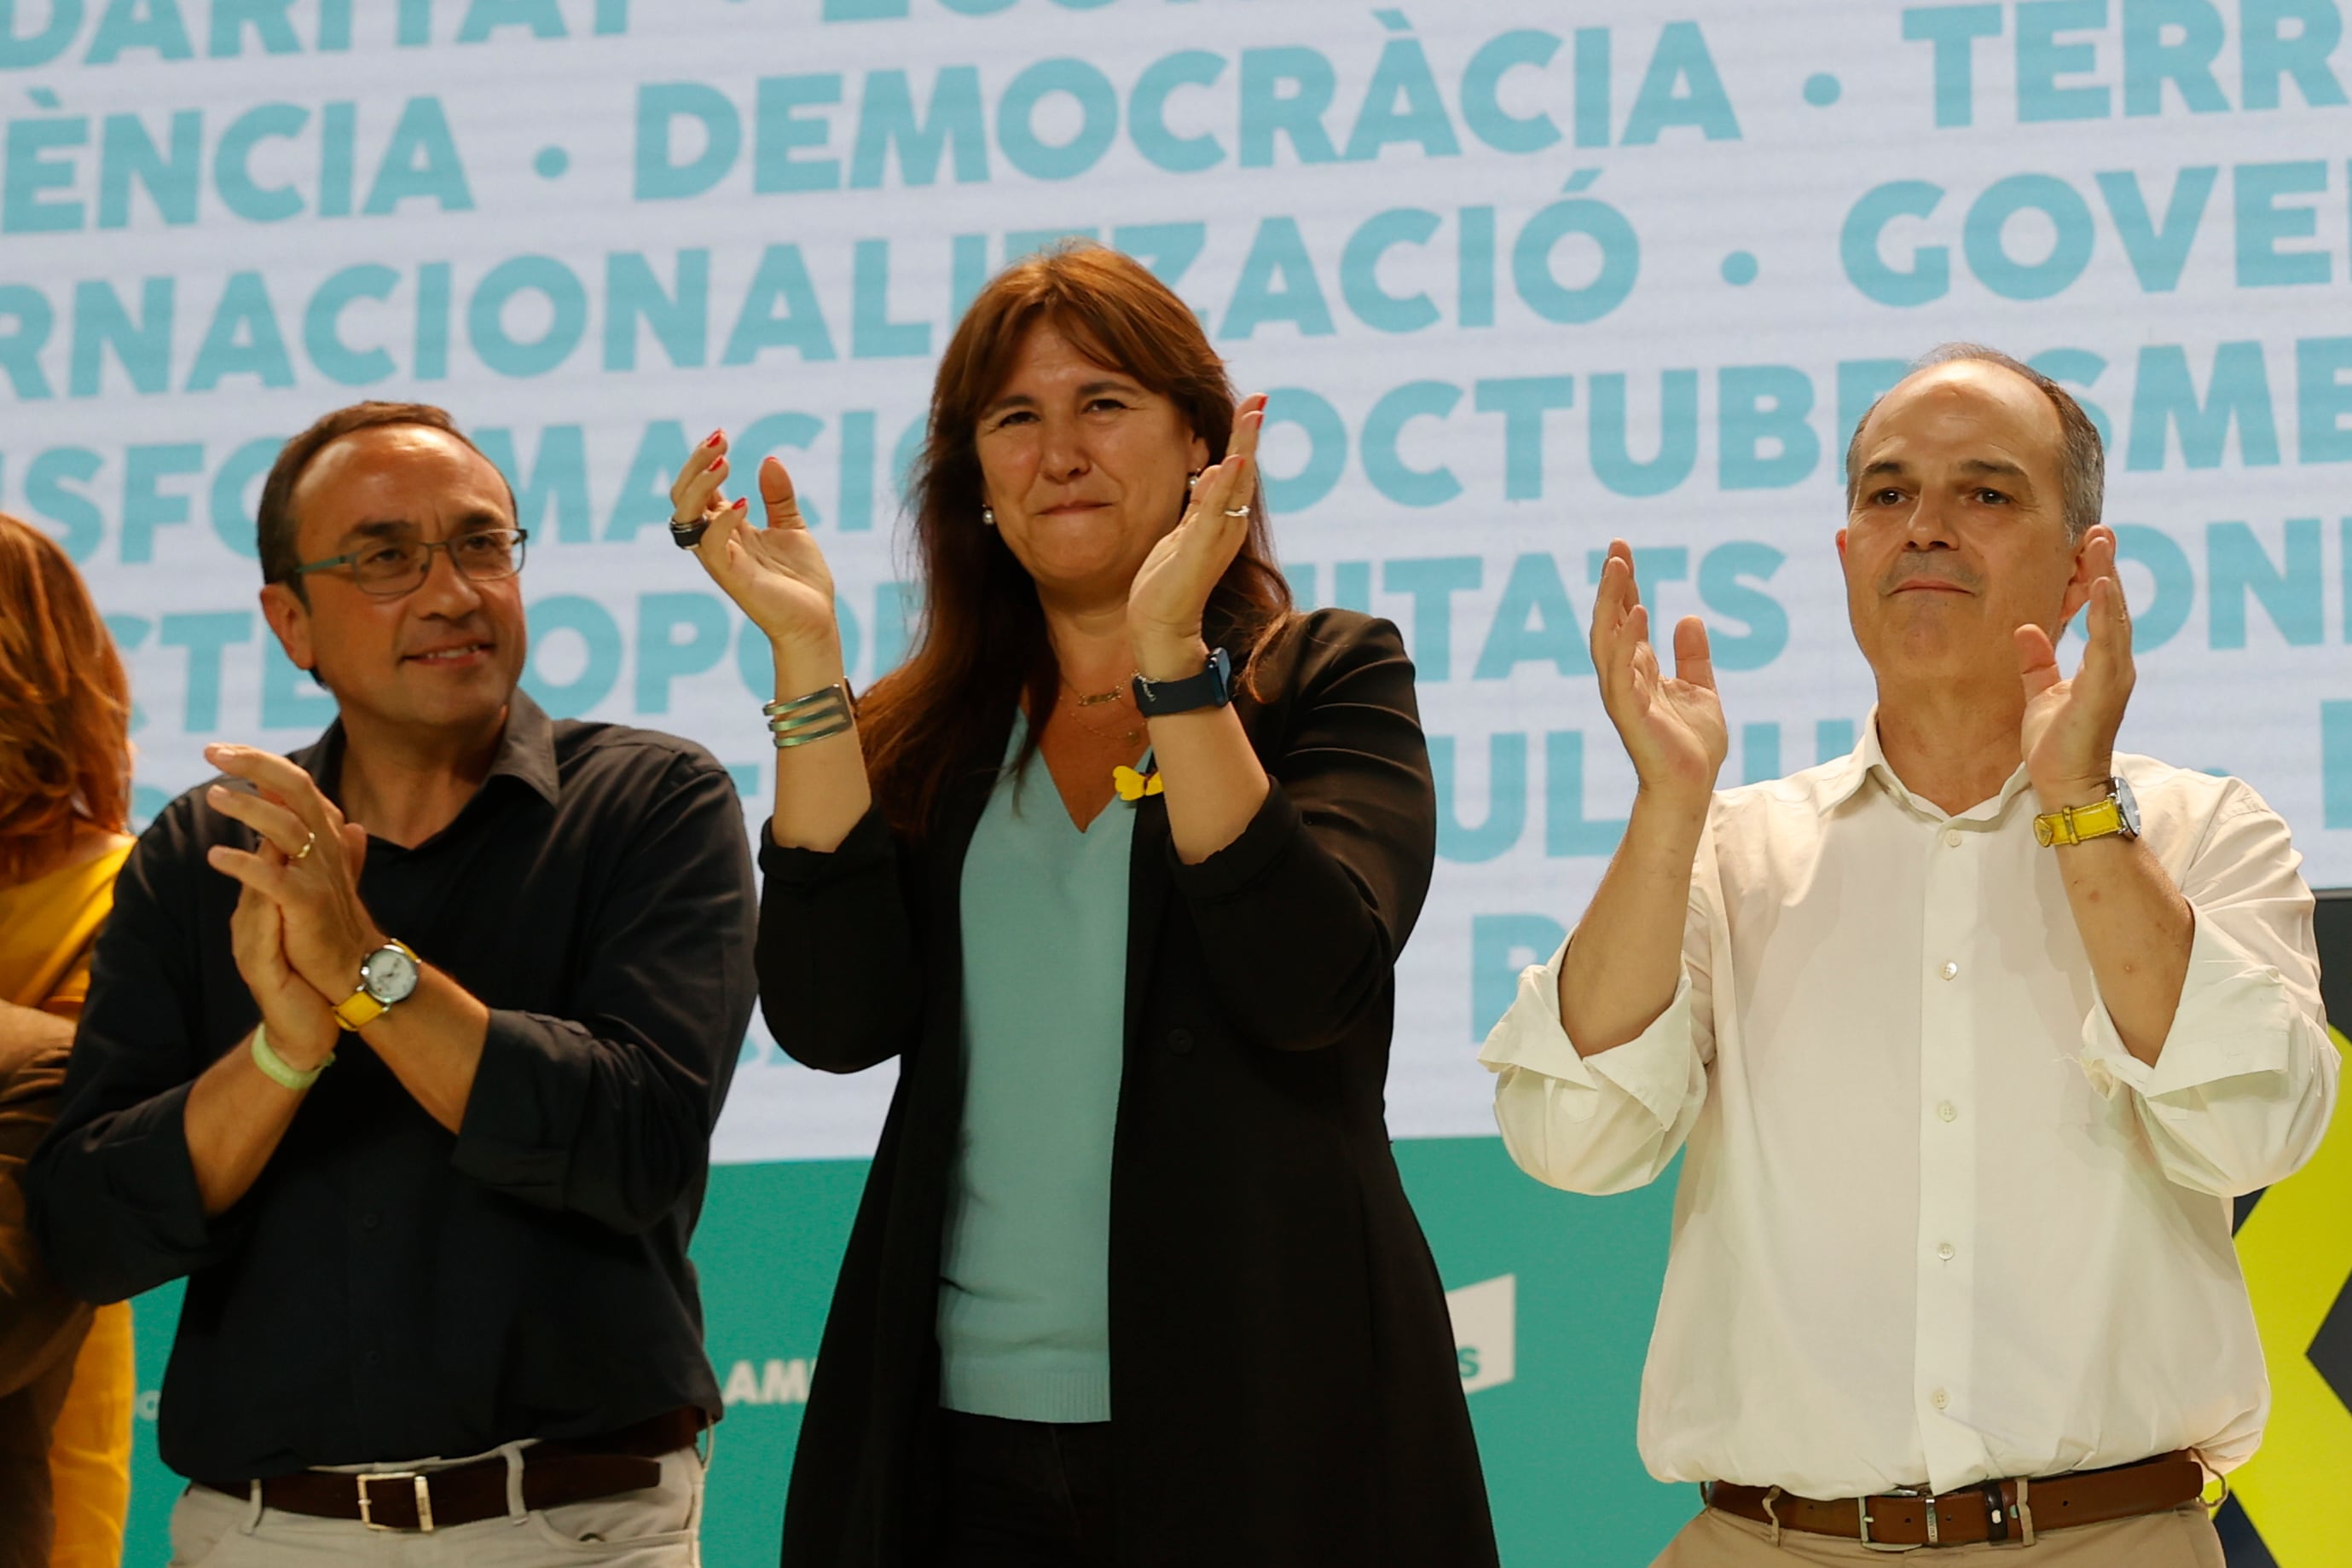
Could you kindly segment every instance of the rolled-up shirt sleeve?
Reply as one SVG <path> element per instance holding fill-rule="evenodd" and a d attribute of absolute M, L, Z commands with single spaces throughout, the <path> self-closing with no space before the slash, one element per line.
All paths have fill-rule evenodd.
<path fill-rule="evenodd" d="M 713 763 L 681 757 L 646 812 L 610 896 L 586 926 L 575 1003 L 566 1018 L 495 1008 L 454 1153 L 456 1167 L 475 1180 L 544 1207 L 576 1210 L 625 1233 L 659 1222 L 707 1170 L 709 1140 L 743 1040 L 754 998 L 751 937 L 755 908 L 750 851 L 730 778 Z"/>
<path fill-rule="evenodd" d="M 1548 964 L 1524 969 L 1513 1004 L 1489 1033 L 1478 1060 L 1497 1076 L 1495 1115 L 1507 1148 L 1521 1169 L 1553 1186 L 1594 1196 L 1627 1191 L 1657 1178 L 1678 1153 L 1704 1107 L 1714 1040 L 1711 930 L 1702 875 L 1695 877 L 1685 925 L 1682 976 L 1668 1007 L 1634 1040 L 1587 1057 L 1579 1052 L 1562 1027 L 1559 999 L 1559 974 L 1568 948 L 1566 942 Z"/>
<path fill-rule="evenodd" d="M 2341 1063 L 2326 1028 L 2312 920 L 2313 905 L 2286 824 L 2244 785 L 2232 783 L 2186 870 L 2175 877 L 2196 921 L 2188 968 L 2170 1029 L 2153 1065 L 2140 1061 L 2126 1050 L 2104 1004 L 2093 1005 L 2084 1021 L 2080 1061 L 2095 1089 L 2110 1097 L 2127 1093 L 2167 1178 L 2194 1190 L 2234 1197 L 2290 1176 L 2317 1149 L 2333 1107 Z"/>

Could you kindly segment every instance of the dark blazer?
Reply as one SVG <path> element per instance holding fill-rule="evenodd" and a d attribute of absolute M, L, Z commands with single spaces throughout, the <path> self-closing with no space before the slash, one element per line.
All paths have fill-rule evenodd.
<path fill-rule="evenodd" d="M 1160 798 L 1106 808 L 1134 810 L 1124 1057 L 1113 1162 L 1108 1292 L 1118 1560 L 1124 1568 L 1223 1563 L 1474 1568 L 1497 1558 L 1438 1273 L 1399 1181 L 1382 1114 L 1398 956 L 1421 906 L 1433 862 L 1436 805 L 1409 663 L 1393 625 L 1345 611 L 1307 615 L 1276 646 L 1236 708 L 1273 782 L 1265 805 L 1234 842 L 1198 866 L 1177 861 Z M 959 904 L 961 865 L 1010 730 L 1011 712 L 988 750 L 950 789 L 927 841 L 910 847 L 871 813 L 833 853 L 779 849 L 761 833 L 765 883 L 757 953 L 762 1003 L 778 1042 L 810 1066 L 852 1072 L 899 1056 L 900 1079 L 851 1236 L 822 1347 L 791 1480 L 782 1551 L 786 1568 L 891 1568 L 924 1562 L 940 1503 L 937 1312 L 942 1228 L 962 1092 Z"/>

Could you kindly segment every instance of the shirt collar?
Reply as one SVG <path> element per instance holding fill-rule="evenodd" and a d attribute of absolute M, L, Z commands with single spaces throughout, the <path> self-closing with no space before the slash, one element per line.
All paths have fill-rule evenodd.
<path fill-rule="evenodd" d="M 551 804 L 559 799 L 560 777 L 552 739 L 552 721 L 534 701 L 519 689 L 510 695 L 506 723 L 485 781 L 501 776 L 511 776 Z M 329 798 L 341 803 L 341 771 L 347 744 L 346 733 L 340 716 L 312 746 L 292 754 L 291 758 L 310 774 Z"/>
<path fill-rule="evenodd" d="M 510 695 L 508 718 L 497 755 L 490 769 L 490 776 L 512 776 L 552 805 L 559 799 L 560 779 L 552 736 L 552 721 L 534 701 L 519 689 Z"/>
<path fill-rule="evenodd" d="M 1908 790 L 1884 756 L 1877 731 L 1878 706 L 1874 704 L 1863 726 L 1855 749 L 1826 774 L 1817 792 L 1817 808 L 1824 817 L 1836 810 L 1873 779 L 1895 800 L 1921 813 L 1941 819 L 1950 814 L 1961 819 L 1993 819 L 2000 816 L 2030 780 L 2021 762 L 1993 798 L 1960 813 L 1949 814 Z"/>
<path fill-rule="evenodd" d="M 1885 759 L 1879 746 L 1876 730 L 1876 707 L 1874 704 L 1862 726 L 1859 741 L 1852 752 L 1824 774 L 1817 792 L 1817 808 L 1825 817 L 1844 804 L 1859 789 L 1874 768 L 1885 768 Z"/>

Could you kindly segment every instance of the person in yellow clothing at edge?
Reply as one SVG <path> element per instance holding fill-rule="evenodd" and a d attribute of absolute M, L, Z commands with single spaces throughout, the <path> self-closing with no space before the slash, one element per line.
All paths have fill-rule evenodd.
<path fill-rule="evenodd" d="M 134 841 L 125 834 L 131 775 L 128 677 L 111 640 L 69 559 L 48 536 L 0 513 L 0 1568 L 113 1568 L 121 1560 L 135 1380 L 129 1302 L 93 1309 L 64 1294 L 33 1249 L 18 1174 L 57 1112 L 75 1025 L 87 988 L 90 949 L 110 907 L 114 880 Z"/>

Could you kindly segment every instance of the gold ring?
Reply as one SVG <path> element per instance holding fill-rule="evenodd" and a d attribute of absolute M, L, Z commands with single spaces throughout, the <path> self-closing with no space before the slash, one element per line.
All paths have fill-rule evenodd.
<path fill-rule="evenodd" d="M 311 831 L 307 836 L 304 843 L 299 850 L 288 856 L 289 863 L 298 863 L 306 859 L 314 848 L 317 841 L 316 831 Z"/>

